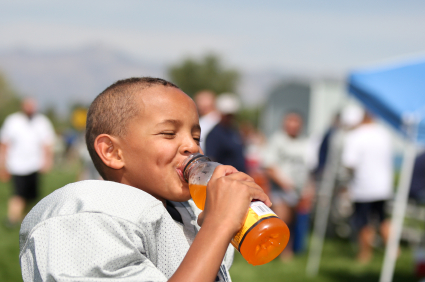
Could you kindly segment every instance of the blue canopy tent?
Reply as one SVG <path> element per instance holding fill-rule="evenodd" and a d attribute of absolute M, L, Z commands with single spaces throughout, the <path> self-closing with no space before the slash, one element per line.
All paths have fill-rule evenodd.
<path fill-rule="evenodd" d="M 391 282 L 392 280 L 397 253 L 405 212 L 412 172 L 418 143 L 425 143 L 425 57 L 384 66 L 360 70 L 352 72 L 348 79 L 348 87 L 350 93 L 361 101 L 367 110 L 386 121 L 391 125 L 407 139 L 407 145 L 405 149 L 402 168 L 399 185 L 395 199 L 389 242 L 388 242 L 381 274 L 380 282 Z"/>
<path fill-rule="evenodd" d="M 390 124 L 402 135 L 407 139 L 402 170 L 395 200 L 390 236 L 382 269 L 380 282 L 391 282 L 393 274 L 404 217 L 415 156 L 417 143 L 425 143 L 425 57 L 417 59 L 354 71 L 350 75 L 347 82 L 349 93 L 354 96 L 372 113 Z M 325 168 L 323 177 L 317 197 L 316 214 L 306 271 L 307 275 L 314 276 L 318 274 L 320 260 L 331 200 L 338 163 L 338 155 L 331 157 L 329 163 Z"/>
<path fill-rule="evenodd" d="M 423 59 L 396 64 L 388 65 L 384 67 L 372 68 L 353 72 L 349 77 L 348 82 L 349 92 L 360 100 L 367 109 L 387 122 L 404 135 L 407 134 L 406 122 L 410 124 L 412 118 L 418 122 L 418 141 L 425 143 L 425 57 Z"/>

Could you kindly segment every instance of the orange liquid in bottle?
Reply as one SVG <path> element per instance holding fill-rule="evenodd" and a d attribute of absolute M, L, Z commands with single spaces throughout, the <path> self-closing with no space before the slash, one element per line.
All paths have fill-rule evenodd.
<path fill-rule="evenodd" d="M 282 220 L 276 217 L 272 217 L 270 218 L 260 219 L 258 223 L 252 227 L 247 231 L 241 244 L 239 250 L 243 257 L 252 265 L 261 265 L 269 262 L 278 256 L 286 246 L 289 240 L 290 234 L 288 227 Z M 192 198 L 199 209 L 203 210 L 205 206 L 206 194 L 206 185 L 189 184 L 189 188 Z"/>
<path fill-rule="evenodd" d="M 196 205 L 199 209 L 204 210 L 206 198 L 206 187 L 205 185 L 193 184 L 189 184 L 189 188 L 191 196 Z"/>

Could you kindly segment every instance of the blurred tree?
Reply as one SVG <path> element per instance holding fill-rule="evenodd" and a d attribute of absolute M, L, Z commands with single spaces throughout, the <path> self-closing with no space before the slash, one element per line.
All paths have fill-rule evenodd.
<path fill-rule="evenodd" d="M 258 106 L 248 108 L 246 107 L 242 108 L 237 115 L 237 121 L 240 123 L 248 122 L 254 126 L 254 127 L 258 128 L 259 124 L 260 115 L 263 110 L 264 110 L 262 105 L 258 105 Z"/>
<path fill-rule="evenodd" d="M 0 73 L 0 125 L 2 125 L 4 120 L 8 115 L 17 111 L 20 109 L 20 99 L 17 94 L 17 93 L 6 79 L 2 73 Z"/>
<path fill-rule="evenodd" d="M 208 54 L 200 60 L 198 60 L 191 58 L 187 58 L 180 63 L 170 67 L 168 71 L 169 76 L 172 82 L 179 86 L 187 94 L 192 97 L 199 91 L 207 89 L 219 94 L 226 92 L 231 92 L 235 94 L 240 75 L 236 69 L 225 69 L 222 64 L 219 57 L 213 54 Z"/>
<path fill-rule="evenodd" d="M 51 122 L 54 128 L 57 133 L 61 133 L 65 130 L 70 126 L 66 119 L 65 119 L 59 115 L 55 106 L 51 105 L 44 110 L 44 114 Z"/>

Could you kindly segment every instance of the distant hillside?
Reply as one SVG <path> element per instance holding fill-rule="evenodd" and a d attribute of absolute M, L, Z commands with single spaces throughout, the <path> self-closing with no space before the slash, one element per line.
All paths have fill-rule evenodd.
<path fill-rule="evenodd" d="M 166 77 L 166 67 L 149 62 L 136 60 L 122 53 L 103 46 L 93 46 L 78 50 L 57 52 L 35 52 L 24 50 L 16 50 L 0 53 L 0 67 L 12 84 L 21 94 L 37 97 L 42 107 L 54 106 L 59 113 L 66 113 L 69 105 L 76 103 L 89 104 L 95 96 L 116 80 L 134 76 L 149 76 Z M 253 73 L 243 73 L 239 88 L 239 92 L 246 105 L 250 106 L 258 104 L 264 100 L 268 91 L 283 76 L 277 72 L 269 71 L 262 71 Z"/>
<path fill-rule="evenodd" d="M 67 104 L 76 102 L 88 104 L 93 100 L 96 95 L 116 80 L 133 76 L 164 76 L 163 69 L 159 66 L 133 60 L 119 52 L 98 46 L 75 51 L 48 53 L 32 52 L 21 50 L 0 53 L 0 67 L 14 86 L 21 94 L 33 96 L 38 98 L 42 106 L 55 106 L 61 112 L 67 109 Z"/>

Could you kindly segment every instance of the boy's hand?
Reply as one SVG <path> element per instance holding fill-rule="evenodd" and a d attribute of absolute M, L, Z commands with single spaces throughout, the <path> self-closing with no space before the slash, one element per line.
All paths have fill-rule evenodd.
<path fill-rule="evenodd" d="M 270 207 L 271 203 L 268 197 L 264 192 L 261 187 L 256 184 L 251 177 L 244 173 L 237 171 L 234 167 L 221 165 L 216 168 L 207 186 L 207 193 L 205 209 L 198 222 L 201 224 L 209 223 L 227 229 L 233 235 L 240 230 L 246 217 L 251 201 L 255 199 L 260 200 Z"/>
<path fill-rule="evenodd" d="M 256 184 L 251 177 L 243 173 L 239 172 L 234 168 L 230 166 L 219 165 L 215 170 L 207 186 L 207 192 L 205 209 L 198 218 L 198 222 L 202 227 L 196 236 L 189 250 L 180 266 L 169 281 L 213 281 L 217 274 L 222 261 L 231 239 L 241 228 L 252 200 L 257 199 L 264 202 L 267 206 L 271 206 L 270 200 L 260 187 Z"/>

